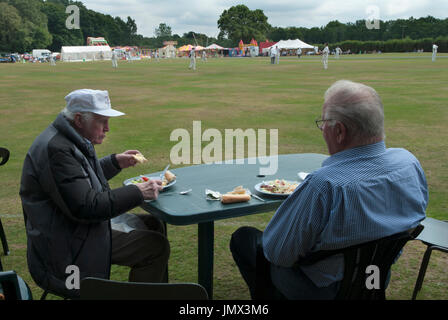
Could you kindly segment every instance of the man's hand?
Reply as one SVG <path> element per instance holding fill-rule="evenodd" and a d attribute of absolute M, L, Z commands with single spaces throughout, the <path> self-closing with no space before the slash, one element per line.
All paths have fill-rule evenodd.
<path fill-rule="evenodd" d="M 146 182 L 142 183 L 138 183 L 134 184 L 140 189 L 145 200 L 154 200 L 158 198 L 159 192 L 163 189 L 162 185 L 162 181 L 158 179 L 153 179 L 155 180 L 150 180 Z"/>
<path fill-rule="evenodd" d="M 129 150 L 120 154 L 116 154 L 116 158 L 119 165 L 121 169 L 124 169 L 129 167 L 134 166 L 137 164 L 137 160 L 132 156 L 141 153 L 137 150 Z"/>

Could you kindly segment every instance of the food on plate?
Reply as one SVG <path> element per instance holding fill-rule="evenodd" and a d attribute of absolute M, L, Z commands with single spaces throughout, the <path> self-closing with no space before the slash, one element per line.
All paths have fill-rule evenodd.
<path fill-rule="evenodd" d="M 134 158 L 137 162 L 138 163 L 144 163 L 149 161 L 142 155 L 144 154 L 139 153 L 138 154 L 134 154 L 133 156 Z"/>
<path fill-rule="evenodd" d="M 165 176 L 164 177 L 168 183 L 169 183 L 175 180 L 176 178 L 176 177 L 171 171 L 167 170 L 165 173 Z"/>
<path fill-rule="evenodd" d="M 150 180 L 150 178 L 145 176 L 140 176 L 139 178 L 135 179 L 134 179 L 130 182 L 135 184 L 137 183 L 141 183 L 146 182 Z"/>
<path fill-rule="evenodd" d="M 221 198 L 221 202 L 224 204 L 229 203 L 246 202 L 250 200 L 251 198 L 252 197 L 248 194 L 223 194 Z"/>
<path fill-rule="evenodd" d="M 262 184 L 261 183 L 260 189 L 265 192 L 275 194 L 290 194 L 296 189 L 299 184 L 298 182 L 292 182 L 284 180 L 277 179 L 275 180 L 266 182 Z"/>
<path fill-rule="evenodd" d="M 173 172 L 167 171 L 162 179 L 162 187 L 164 187 L 176 180 L 176 176 L 172 173 Z M 132 180 L 131 183 L 137 184 L 135 183 L 141 183 L 149 181 L 151 179 L 157 180 L 160 177 L 147 177 L 142 175 L 138 178 Z"/>

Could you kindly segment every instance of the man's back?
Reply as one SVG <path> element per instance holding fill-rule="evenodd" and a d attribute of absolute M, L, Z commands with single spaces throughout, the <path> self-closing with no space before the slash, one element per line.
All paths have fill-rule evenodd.
<path fill-rule="evenodd" d="M 277 265 L 289 267 L 298 259 L 312 252 L 342 248 L 391 235 L 416 226 L 425 216 L 425 211 L 428 199 L 428 193 L 426 181 L 423 171 L 417 159 L 405 149 L 386 149 L 383 141 L 378 143 L 339 152 L 324 161 L 322 168 L 310 174 L 300 186 L 281 206 L 266 229 L 263 238 L 265 254 L 270 261 Z M 342 277 L 342 264 L 337 259 L 331 258 L 315 265 L 301 269 L 318 285 L 326 285 Z"/>

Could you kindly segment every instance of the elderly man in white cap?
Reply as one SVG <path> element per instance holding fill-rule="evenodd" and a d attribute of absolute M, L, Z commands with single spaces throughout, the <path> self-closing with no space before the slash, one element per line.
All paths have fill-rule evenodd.
<path fill-rule="evenodd" d="M 166 270 L 170 249 L 163 225 L 160 221 L 148 214 L 138 215 L 125 213 L 142 204 L 145 200 L 156 199 L 161 188 L 161 180 L 150 180 L 144 183 L 111 189 L 107 182 L 123 169 L 133 166 L 137 163 L 134 156 L 138 151 L 132 150 L 98 159 L 95 152 L 94 145 L 102 143 L 109 129 L 109 118 L 124 115 L 122 112 L 112 109 L 107 91 L 84 89 L 71 92 L 65 97 L 66 107 L 49 127 L 35 139 L 26 156 L 23 168 L 20 191 L 27 233 L 27 254 L 29 270 L 35 282 L 47 292 L 70 298 L 79 298 L 79 287 L 67 285 L 67 267 L 78 269 L 80 279 L 91 276 L 109 279 L 111 263 L 132 267 L 128 279 L 135 282 L 161 282 L 166 280 Z"/>

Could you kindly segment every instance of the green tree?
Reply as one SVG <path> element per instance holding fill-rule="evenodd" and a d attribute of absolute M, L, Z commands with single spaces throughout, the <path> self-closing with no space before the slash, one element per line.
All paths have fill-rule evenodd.
<path fill-rule="evenodd" d="M 165 23 L 160 23 L 158 28 L 155 29 L 154 33 L 157 39 L 158 38 L 166 38 L 171 37 L 172 33 L 171 27 L 169 26 Z"/>
<path fill-rule="evenodd" d="M 52 37 L 48 30 L 47 23 L 47 16 L 42 11 L 43 2 L 34 0 L 10 0 L 9 3 L 17 9 L 23 21 L 23 31 L 25 36 L 23 40 L 23 46 L 25 50 L 29 51 L 35 48 L 45 48 L 52 43 Z"/>
<path fill-rule="evenodd" d="M 266 16 L 265 16 L 263 11 L 259 9 L 251 10 L 246 5 L 237 5 L 223 11 L 217 23 L 220 30 L 218 38 L 223 39 L 230 39 L 235 45 L 241 40 L 247 44 L 253 38 L 259 41 L 263 41 L 266 39 L 266 35 L 271 27 Z"/>
<path fill-rule="evenodd" d="M 24 45 L 24 36 L 25 34 L 22 28 L 22 19 L 19 14 L 18 10 L 14 7 L 4 2 L 0 2 L 0 51 L 14 51 L 23 52 L 24 50 L 23 43 Z"/>
<path fill-rule="evenodd" d="M 135 20 L 134 20 L 129 16 L 128 15 L 126 24 L 129 31 L 130 36 L 134 36 L 137 35 L 137 26 Z"/>
<path fill-rule="evenodd" d="M 48 49 L 52 51 L 60 51 L 62 46 L 79 46 L 84 44 L 83 34 L 80 29 L 70 29 L 66 28 L 65 23 L 68 16 L 65 11 L 66 9 L 66 5 L 57 0 L 53 0 L 51 1 L 46 1 L 43 6 L 42 11 L 47 15 L 48 19 L 48 30 L 52 35 L 53 40 Z"/>

